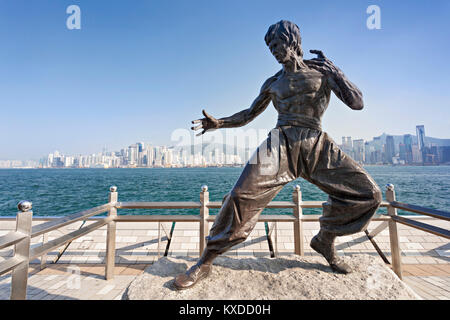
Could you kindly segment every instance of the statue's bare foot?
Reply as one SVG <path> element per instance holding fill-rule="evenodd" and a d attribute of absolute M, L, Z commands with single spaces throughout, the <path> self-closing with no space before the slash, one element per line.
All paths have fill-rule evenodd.
<path fill-rule="evenodd" d="M 178 290 L 188 289 L 192 287 L 201 280 L 207 277 L 210 273 L 212 268 L 212 264 L 195 264 L 183 274 L 177 276 L 174 281 L 174 287 Z"/>
<path fill-rule="evenodd" d="M 349 274 L 352 270 L 344 261 L 337 256 L 334 246 L 333 240 L 329 240 L 327 241 L 322 239 L 319 235 L 314 236 L 311 241 L 310 245 L 314 250 L 322 255 L 326 259 L 333 271 L 344 274 Z"/>

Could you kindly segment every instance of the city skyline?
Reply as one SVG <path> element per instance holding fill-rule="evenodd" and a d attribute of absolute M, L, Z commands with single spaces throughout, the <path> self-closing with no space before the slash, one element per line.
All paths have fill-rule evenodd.
<path fill-rule="evenodd" d="M 233 166 L 245 164 L 261 142 L 254 139 L 250 141 L 246 138 L 239 140 L 233 139 L 234 145 L 230 146 L 225 143 L 214 143 L 161 146 L 146 142 L 137 142 L 118 150 L 107 151 L 105 146 L 101 152 L 89 154 L 65 154 L 59 151 L 55 151 L 37 160 L 0 160 L 0 168 L 26 167 L 41 168 L 66 168 L 75 167 L 79 168 L 160 167 L 192 167 L 215 166 Z M 343 136 L 339 147 L 356 161 L 362 164 L 393 164 L 400 165 L 423 164 L 450 164 L 450 139 L 440 139 L 425 136 L 425 125 L 416 125 L 416 135 L 406 133 L 397 137 L 384 133 L 368 141 L 361 139 L 354 139 L 350 136 Z M 400 139 L 400 142 L 395 142 L 395 138 Z"/>
<path fill-rule="evenodd" d="M 282 19 L 290 20 L 299 25 L 306 59 L 314 58 L 309 49 L 321 49 L 363 93 L 365 106 L 362 111 L 351 111 L 333 95 L 322 122 L 324 130 L 337 140 L 348 135 L 368 140 L 383 131 L 398 135 L 421 123 L 425 125 L 429 136 L 444 138 L 449 136 L 450 121 L 448 79 L 450 64 L 443 63 L 450 53 L 449 35 L 450 31 L 448 16 L 450 5 L 449 1 L 434 1 L 432 6 L 424 2 L 398 1 L 347 1 L 343 2 L 323 1 L 323 5 L 302 1 L 232 1 L 222 2 L 200 1 L 173 1 L 169 3 L 152 1 L 76 1 L 81 11 L 81 28 L 73 30 L 66 27 L 66 9 L 73 1 L 17 1 L 0 1 L 0 33 L 4 49 L 0 53 L 0 103 L 2 110 L 0 121 L 0 159 L 36 159 L 51 150 L 63 150 L 69 154 L 95 153 L 107 144 L 109 150 L 116 150 L 136 139 L 163 145 L 170 145 L 170 133 L 177 128 L 189 129 L 191 120 L 200 118 L 202 108 L 217 118 L 229 116 L 250 106 L 265 80 L 281 69 L 264 42 L 264 35 L 270 25 Z M 271 128 L 276 124 L 277 112 L 272 105 L 245 128 Z M 369 16 L 366 11 L 370 4 L 379 5 L 381 12 L 381 29 L 369 29 L 365 23 Z"/>

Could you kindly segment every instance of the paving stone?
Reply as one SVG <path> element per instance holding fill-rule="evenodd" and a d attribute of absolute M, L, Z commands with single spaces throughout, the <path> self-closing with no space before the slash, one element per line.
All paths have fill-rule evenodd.
<path fill-rule="evenodd" d="M 421 244 L 417 243 L 405 243 L 407 249 L 424 249 Z"/>

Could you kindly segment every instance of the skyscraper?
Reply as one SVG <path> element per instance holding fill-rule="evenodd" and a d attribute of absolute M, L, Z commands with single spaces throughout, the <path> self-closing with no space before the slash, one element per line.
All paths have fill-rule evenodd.
<path fill-rule="evenodd" d="M 356 139 L 358 140 L 353 140 L 353 148 L 354 160 L 361 163 L 365 161 L 364 142 L 364 140 L 362 139 Z"/>
<path fill-rule="evenodd" d="M 417 135 L 418 145 L 420 151 L 424 151 L 425 145 L 425 132 L 424 125 L 417 125 L 416 128 Z"/>
<path fill-rule="evenodd" d="M 134 144 L 128 147 L 128 165 L 137 165 L 138 159 L 138 146 L 135 144 Z"/>
<path fill-rule="evenodd" d="M 351 137 L 342 137 L 342 150 L 346 153 L 352 157 L 353 157 L 352 145 L 352 141 Z"/>
<path fill-rule="evenodd" d="M 395 155 L 395 149 L 394 140 L 393 136 L 388 135 L 386 136 L 385 155 L 385 159 L 387 163 L 393 163 L 393 161 L 392 159 Z"/>
<path fill-rule="evenodd" d="M 411 164 L 413 162 L 412 149 L 412 144 L 413 146 L 412 139 L 412 135 L 408 134 L 405 134 L 403 137 L 403 143 L 405 147 L 405 159 L 404 159 L 407 164 Z"/>

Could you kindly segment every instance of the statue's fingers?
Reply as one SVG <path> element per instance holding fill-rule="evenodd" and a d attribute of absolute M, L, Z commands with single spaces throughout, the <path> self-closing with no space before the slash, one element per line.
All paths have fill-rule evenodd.
<path fill-rule="evenodd" d="M 310 53 L 316 54 L 318 57 L 319 58 L 325 59 L 325 57 L 324 53 L 320 50 L 310 50 Z"/>
<path fill-rule="evenodd" d="M 197 134 L 196 135 L 196 136 L 200 136 L 204 134 L 206 132 L 205 128 L 203 131 Z"/>
<path fill-rule="evenodd" d="M 201 128 L 203 128 L 203 124 L 199 124 L 201 125 L 191 127 L 191 129 L 195 131 Z"/>
<path fill-rule="evenodd" d="M 192 124 L 200 123 L 203 121 L 200 119 L 195 120 L 191 121 Z"/>
<path fill-rule="evenodd" d="M 208 114 L 205 110 L 202 110 L 203 115 L 207 118 L 210 119 L 212 118 L 212 116 Z"/>

